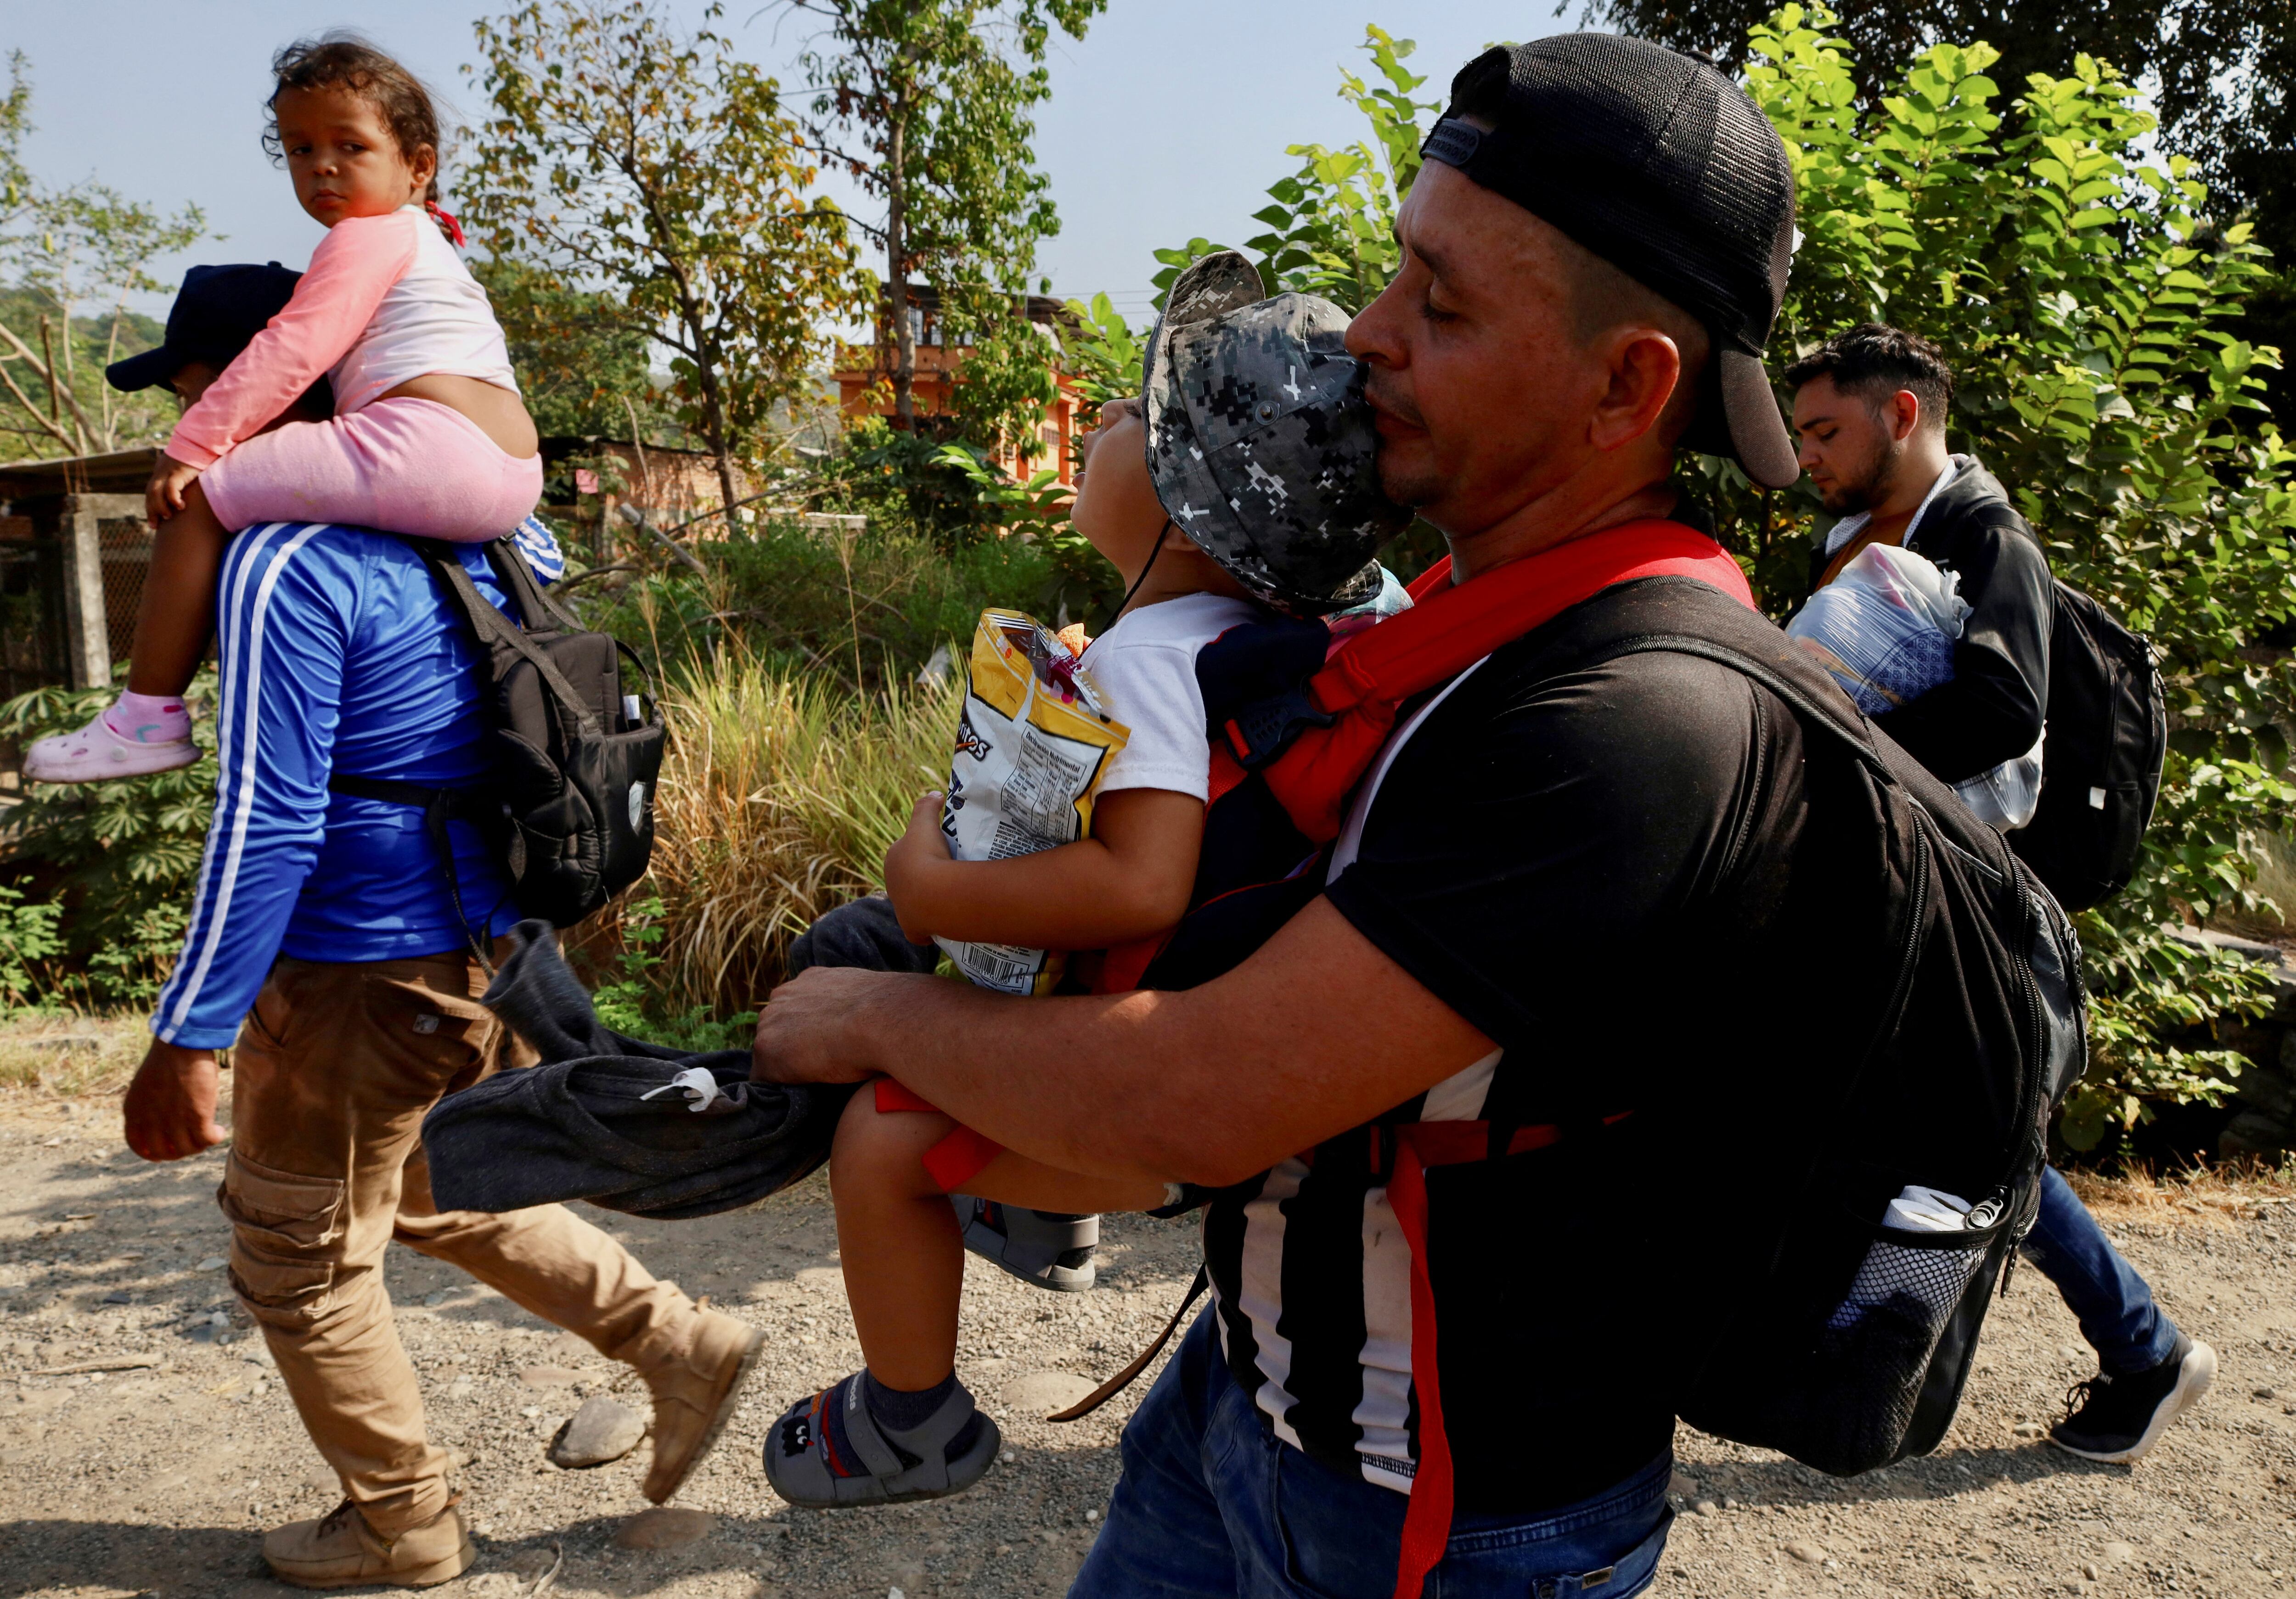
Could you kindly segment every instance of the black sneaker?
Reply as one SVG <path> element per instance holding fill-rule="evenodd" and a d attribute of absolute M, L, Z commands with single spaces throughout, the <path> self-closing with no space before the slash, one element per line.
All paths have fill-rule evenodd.
<path fill-rule="evenodd" d="M 966 1248 L 1032 1285 L 1053 1292 L 1078 1292 L 1089 1291 L 1096 1280 L 1094 1256 L 1098 1239 L 1098 1216 L 1036 1211 L 955 1193 L 952 1198 Z"/>
<path fill-rule="evenodd" d="M 2067 1393 L 2067 1415 L 2050 1431 L 2049 1440 L 2059 1447 L 2088 1459 L 2110 1463 L 2132 1463 L 2149 1451 L 2167 1427 L 2203 1396 L 2216 1375 L 2217 1357 L 2210 1346 L 2180 1333 L 2170 1357 L 2148 1371 L 2116 1378 L 2103 1374 L 2076 1385 Z"/>

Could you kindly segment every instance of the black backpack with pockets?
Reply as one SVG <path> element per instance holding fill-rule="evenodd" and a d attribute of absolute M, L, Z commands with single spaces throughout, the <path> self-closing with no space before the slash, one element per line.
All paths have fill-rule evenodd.
<path fill-rule="evenodd" d="M 2008 835 L 2011 846 L 2071 914 L 2099 905 L 2128 885 L 2140 859 L 2142 838 L 2157 801 L 2167 747 L 2165 693 L 2152 649 L 2090 595 L 2056 580 L 2049 659 L 2050 673 L 2042 787 L 2031 822 Z"/>
<path fill-rule="evenodd" d="M 2070 914 L 2090 908 L 2120 893 L 2135 874 L 2161 781 L 2167 742 L 2165 693 L 2152 648 L 2090 594 L 2053 578 L 2042 787 L 2031 821 L 2009 834 L 2011 846 Z M 2040 544 L 1997 479 L 1971 456 L 1956 456 L 1964 467 L 1935 499 L 1909 544 L 1918 551 L 1948 524 L 1997 529 Z M 1811 590 L 1828 562 L 1822 543 L 1811 552 Z"/>
<path fill-rule="evenodd" d="M 1934 1449 L 1954 1416 L 1985 1313 L 2035 1215 L 2051 1115 L 2087 1065 L 2086 998 L 2071 925 L 2038 876 L 1916 760 L 1864 718 L 1825 671 L 1769 622 L 1710 586 L 1682 577 L 1617 584 L 1539 628 L 1538 677 L 1574 672 L 1628 653 L 1663 650 L 1701 656 L 1737 671 L 1784 700 L 1805 729 L 1811 800 L 1837 831 L 1871 842 L 1867 922 L 1838 930 L 1839 969 L 1815 980 L 1855 986 L 1865 1036 L 1841 1039 L 1839 1059 L 1801 1077 L 1761 1071 L 1782 1031 L 1763 1022 L 1761 996 L 1743 995 L 1733 1063 L 1675 1135 L 1699 1164 L 1761 1163 L 1758 1213 L 1677 1242 L 1654 1281 L 1679 1324 L 1677 1412 L 1693 1427 L 1845 1476 Z M 1324 852 L 1296 832 L 1258 774 L 1308 724 L 1299 685 L 1323 662 L 1324 630 L 1279 620 L 1232 631 L 1198 654 L 1213 738 L 1250 746 L 1247 778 L 1212 802 L 1192 908 L 1148 969 L 1147 987 L 1185 988 L 1230 968 L 1321 890 Z M 1970 1202 L 1971 1226 L 1949 1233 L 1900 1231 L 1883 1223 L 1890 1202 L 1912 1185 L 1940 1190 Z M 1510 1160 L 1609 1159 L 1599 1135 Z M 1431 1173 L 1428 1182 L 1480 1182 L 1472 1164 Z M 1811 973 L 1780 973 L 1806 995 Z"/>
<path fill-rule="evenodd" d="M 2032 870 L 1918 762 L 1865 719 L 1826 672 L 1769 622 L 1705 583 L 1664 576 L 1614 586 L 1540 627 L 1538 676 L 1571 673 L 1626 654 L 1662 650 L 1701 656 L 1739 672 L 1784 701 L 1806 731 L 1811 799 L 1838 829 L 1871 841 L 1868 922 L 1838 930 L 1841 971 L 1817 980 L 1855 984 L 1869 1033 L 1841 1039 L 1840 1058 L 1812 1072 L 1759 1075 L 1782 1030 L 1763 1023 L 1760 996 L 1741 996 L 1739 1058 L 1676 1134 L 1711 1171 L 1757 1161 L 1765 1203 L 1676 1242 L 1651 1279 L 1677 1331 L 1677 1413 L 1695 1428 L 1847 1476 L 1934 1449 L 1955 1414 L 1984 1316 L 2035 1216 L 2053 1111 L 2087 1067 L 2086 1003 L 2078 946 L 2067 918 Z M 1315 716 L 1300 691 L 1329 643 L 1324 628 L 1281 619 L 1234 629 L 1198 653 L 1211 736 L 1243 755 L 1247 778 L 1213 798 L 1190 912 L 1159 947 L 1142 986 L 1185 988 L 1232 968 L 1321 890 L 1325 851 L 1300 834 L 1261 782 L 1259 773 Z M 1901 1231 L 1884 1224 L 1890 1201 L 1917 1185 L 1964 1198 L 1971 1225 L 1950 1233 Z M 1616 1159 L 1598 1131 L 1509 1160 Z M 1086 1412 L 1145 1365 L 1150 1350 L 1060 1421 Z M 1494 1160 L 1431 1172 L 1428 1182 L 1477 1182 Z M 1806 1093 L 1813 1102 L 1785 1116 L 1779 1099 Z M 1809 973 L 1781 972 L 1781 980 L 1806 989 Z"/>
<path fill-rule="evenodd" d="M 620 665 L 629 650 L 611 636 L 587 630 L 549 599 L 511 541 L 502 538 L 484 545 L 489 563 L 527 625 L 514 623 L 480 594 L 449 545 L 409 538 L 477 644 L 480 713 L 488 728 L 492 773 L 488 783 L 466 788 L 444 789 L 340 772 L 329 783 L 336 791 L 420 808 L 443 857 L 458 919 L 483 959 L 483 929 L 493 907 L 463 906 L 445 831 L 450 817 L 475 823 L 505 866 L 519 913 L 566 928 L 592 914 L 645 873 L 653 844 L 653 800 L 668 734 L 657 709 L 641 695 L 626 695 Z"/>
<path fill-rule="evenodd" d="M 1842 1039 L 1839 1070 L 1823 1078 L 1829 1102 L 1800 1107 L 1808 1133 L 1771 1150 L 1771 1191 L 1794 1197 L 1699 1253 L 1728 1258 L 1736 1275 L 1726 1295 L 1705 1301 L 1676 1405 L 1690 1425 L 1734 1441 L 1774 1448 L 1829 1473 L 1854 1475 L 1935 1447 L 1953 1418 L 1986 1308 L 2036 1214 L 2048 1119 L 2087 1066 L 2086 1009 L 2078 946 L 2065 915 L 2032 872 L 1912 757 L 1867 722 L 1822 668 L 1773 625 L 1714 589 L 1686 578 L 1656 578 L 1619 586 L 1555 619 L 1542 660 L 1558 673 L 1650 650 L 1693 654 L 1739 671 L 1784 701 L 1802 725 L 1812 768 L 1812 803 L 1851 808 L 1833 819 L 1872 831 L 1879 938 L 1842 941 L 1843 971 L 1870 977 L 1882 1002 L 1869 1037 Z M 1971 1203 L 1970 1226 L 1949 1233 L 1901 1231 L 1883 1224 L 1889 1202 L 1913 1185 L 1945 1191 Z"/>

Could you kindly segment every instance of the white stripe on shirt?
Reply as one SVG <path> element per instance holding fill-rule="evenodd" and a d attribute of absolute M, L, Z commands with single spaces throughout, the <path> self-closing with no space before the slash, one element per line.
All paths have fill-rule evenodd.
<path fill-rule="evenodd" d="M 1296 1157 L 1289 1157 L 1271 1171 L 1256 1196 L 1245 1205 L 1238 1308 L 1250 1320 L 1258 1352 L 1257 1364 L 1267 1380 L 1254 1397 L 1258 1406 L 1270 1415 L 1276 1437 L 1296 1447 L 1301 1443 L 1286 1416 L 1294 1401 L 1285 1386 L 1291 1374 L 1291 1342 L 1277 1328 L 1283 1300 L 1281 1278 L 1287 1218 L 1281 1207 L 1297 1194 L 1309 1168 Z"/>
<path fill-rule="evenodd" d="M 1365 1338 L 1358 1357 L 1363 1390 L 1350 1418 L 1363 1431 L 1357 1445 L 1367 1479 L 1406 1493 L 1410 1479 L 1379 1463 L 1410 1459 L 1411 1341 L 1410 1248 L 1388 1199 L 1386 1185 L 1367 1189 L 1363 1201 L 1362 1249 Z M 1423 1121 L 1472 1121 L 1480 1118 L 1502 1051 L 1496 1049 L 1427 1091 L 1419 1118 Z"/>
<path fill-rule="evenodd" d="M 256 765 L 260 743 L 257 728 L 261 700 L 266 621 L 270 601 L 281 572 L 298 550 L 327 524 L 306 524 L 269 563 L 258 588 L 248 626 L 246 646 L 246 684 L 241 701 L 243 733 L 234 741 L 227 715 L 218 718 L 219 768 L 227 773 L 235 743 L 240 760 L 237 793 L 217 885 L 212 926 L 160 1037 L 170 1043 L 185 1019 L 222 944 L 221 932 L 228 915 L 256 791 Z M 235 621 L 249 572 L 262 553 L 253 551 L 234 582 L 232 615 Z M 227 675 L 220 698 L 226 709 L 234 704 L 233 686 Z M 275 535 L 285 524 L 265 529 L 266 536 Z"/>

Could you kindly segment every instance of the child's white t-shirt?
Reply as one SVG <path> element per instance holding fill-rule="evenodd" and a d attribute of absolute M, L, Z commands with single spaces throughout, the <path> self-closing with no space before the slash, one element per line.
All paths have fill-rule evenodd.
<path fill-rule="evenodd" d="M 1130 730 L 1128 742 L 1112 760 L 1098 791 L 1102 795 L 1127 789 L 1154 788 L 1209 800 L 1210 754 L 1203 699 L 1194 668 L 1200 648 L 1232 627 L 1266 619 L 1268 612 L 1247 600 L 1198 593 L 1134 609 L 1092 643 L 1081 663 L 1112 718 Z"/>

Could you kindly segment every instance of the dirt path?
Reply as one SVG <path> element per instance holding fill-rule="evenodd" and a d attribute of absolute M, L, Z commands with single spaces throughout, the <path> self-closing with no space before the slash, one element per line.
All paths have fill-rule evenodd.
<path fill-rule="evenodd" d="M 389 1283 L 440 1443 L 460 1452 L 482 1558 L 470 1574 L 435 1593 L 513 1599 L 564 1553 L 554 1593 L 741 1598 L 1057 1595 L 1082 1557 L 1115 1471 L 1113 1443 L 1129 1400 L 1069 1428 L 1037 1420 L 1113 1368 L 1160 1325 L 1195 1264 L 1190 1227 L 1125 1218 L 1107 1225 L 1102 1291 L 1077 1297 L 1038 1294 L 972 1262 L 960 1370 L 1003 1423 L 1012 1458 L 978 1491 L 942 1504 L 837 1515 L 791 1510 L 764 1488 L 755 1450 L 782 1406 L 858 1365 L 836 1272 L 826 1193 L 817 1180 L 752 1212 L 680 1225 L 609 1221 L 652 1267 L 774 1334 L 746 1410 L 668 1513 L 638 1514 L 644 1450 L 596 1471 L 561 1472 L 543 1458 L 549 1439 L 587 1393 L 611 1390 L 643 1409 L 644 1393 L 618 1368 L 451 1270 L 394 1250 Z M 2296 1594 L 2296 1205 L 2240 1206 L 2198 1217 L 2163 1208 L 2106 1212 L 2180 1323 L 2217 1347 L 2224 1370 L 2206 1404 L 2136 1470 L 2086 1464 L 2023 1437 L 2093 1365 L 2054 1293 L 2027 1270 L 1992 1319 L 1960 1420 L 1938 1456 L 1845 1483 L 1685 1431 L 1679 1440 L 1681 1509 L 1658 1593 L 1680 1595 Z M 220 1263 L 226 1232 L 212 1199 L 219 1157 L 152 1168 L 119 1146 L 116 1100 L 98 1097 L 67 1116 L 52 1102 L 0 1111 L 0 1595 L 285 1595 L 260 1570 L 258 1531 L 331 1508 L 339 1496 L 232 1302 Z M 111 1374 L 35 1375 L 40 1369 L 127 1355 L 155 1357 L 156 1366 Z"/>

